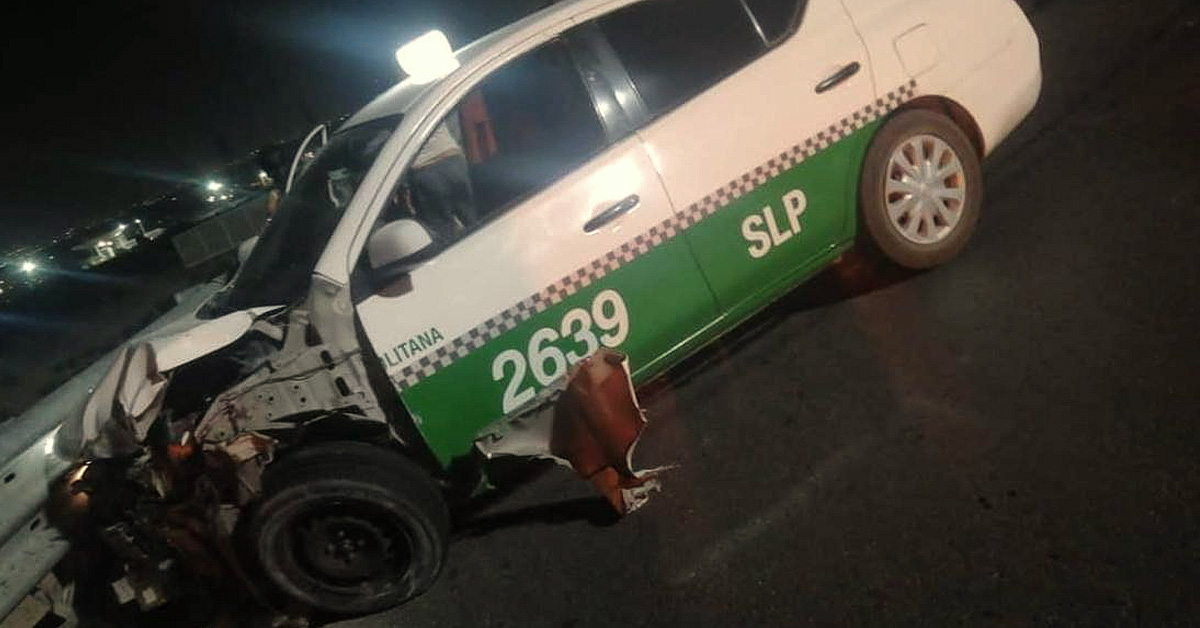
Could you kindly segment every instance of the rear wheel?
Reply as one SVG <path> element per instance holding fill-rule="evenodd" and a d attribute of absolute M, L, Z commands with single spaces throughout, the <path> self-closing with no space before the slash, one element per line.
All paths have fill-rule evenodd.
<path fill-rule="evenodd" d="M 982 198 L 982 178 L 979 160 L 969 139 L 951 120 L 933 111 L 912 110 L 895 115 L 876 135 L 868 151 L 860 185 L 860 223 L 874 248 L 896 264 L 913 269 L 930 268 L 949 261 L 963 249 L 973 233 L 979 217 Z"/>
<path fill-rule="evenodd" d="M 264 499 L 252 516 L 247 537 L 266 576 L 283 594 L 311 609 L 339 615 L 367 614 L 395 606 L 421 593 L 433 583 L 443 563 L 450 519 L 439 489 L 424 470 L 389 450 L 361 443 L 339 442 L 313 445 L 270 466 L 264 481 Z"/>

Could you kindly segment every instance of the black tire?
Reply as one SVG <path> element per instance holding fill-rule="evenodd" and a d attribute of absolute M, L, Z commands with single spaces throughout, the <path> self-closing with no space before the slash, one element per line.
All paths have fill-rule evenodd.
<path fill-rule="evenodd" d="M 861 178 L 859 212 L 861 232 L 872 249 L 898 265 L 912 269 L 926 269 L 940 265 L 956 257 L 968 243 L 978 222 L 982 203 L 983 183 L 979 157 L 972 143 L 960 128 L 945 116 L 929 110 L 909 110 L 896 115 L 883 126 L 873 139 L 868 151 Z M 927 203 L 939 202 L 955 221 L 952 225 L 939 214 L 927 217 L 909 236 L 902 232 L 913 225 L 912 212 L 901 214 L 900 224 L 894 223 L 889 213 L 889 202 L 902 203 L 908 198 L 902 193 L 889 194 L 887 188 L 890 177 L 903 176 L 903 171 L 893 166 L 892 157 L 902 147 L 932 151 L 934 142 L 909 142 L 921 137 L 936 138 L 948 145 L 961 167 L 961 172 L 941 182 L 947 187 L 961 186 L 962 200 L 933 199 L 933 191 Z"/>
<path fill-rule="evenodd" d="M 245 538 L 266 578 L 285 596 L 311 610 L 342 616 L 368 614 L 396 606 L 424 592 L 436 579 L 445 557 L 450 518 L 441 492 L 426 471 L 391 450 L 357 442 L 335 442 L 310 445 L 269 466 L 263 480 L 264 497 L 251 516 Z"/>

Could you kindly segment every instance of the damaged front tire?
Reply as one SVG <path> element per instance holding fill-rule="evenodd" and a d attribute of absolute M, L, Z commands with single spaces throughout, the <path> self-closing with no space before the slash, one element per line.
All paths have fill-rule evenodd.
<path fill-rule="evenodd" d="M 443 496 L 426 471 L 390 450 L 362 443 L 334 442 L 309 446 L 268 467 L 263 486 L 265 496 L 249 522 L 247 538 L 265 575 L 283 594 L 313 610 L 339 615 L 358 615 L 380 611 L 400 604 L 420 594 L 434 582 L 443 564 L 450 522 Z"/>

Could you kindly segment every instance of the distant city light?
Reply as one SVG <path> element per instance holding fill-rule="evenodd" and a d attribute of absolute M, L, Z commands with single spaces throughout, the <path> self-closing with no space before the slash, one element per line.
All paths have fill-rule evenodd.
<path fill-rule="evenodd" d="M 437 29 L 418 37 L 396 50 L 395 57 L 402 70 L 416 83 L 428 83 L 443 77 L 459 67 L 458 60 L 454 57 L 452 48 L 445 34 Z"/>
<path fill-rule="evenodd" d="M 21 271 L 27 274 L 31 274 L 37 270 L 38 266 L 35 262 L 29 261 L 23 261 L 20 266 Z"/>
<path fill-rule="evenodd" d="M 224 184 L 216 181 L 209 181 L 206 186 L 210 192 L 217 192 L 224 188 Z"/>

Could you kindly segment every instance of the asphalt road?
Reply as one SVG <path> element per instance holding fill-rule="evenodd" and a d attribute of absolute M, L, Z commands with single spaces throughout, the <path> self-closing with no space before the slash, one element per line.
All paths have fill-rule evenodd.
<path fill-rule="evenodd" d="M 728 341 L 647 392 L 651 424 L 638 455 L 645 465 L 676 463 L 663 492 L 632 517 L 613 523 L 571 474 L 553 469 L 463 520 L 440 582 L 406 607 L 344 626 L 466 627 L 1044 625 L 1151 626 L 1200 624 L 1200 268 L 1200 7 L 1185 0 L 1028 1 L 1043 43 L 1046 83 L 1036 114 L 989 162 L 986 208 L 977 237 L 961 258 L 943 269 L 916 275 L 880 272 L 852 261 L 800 289 Z"/>

